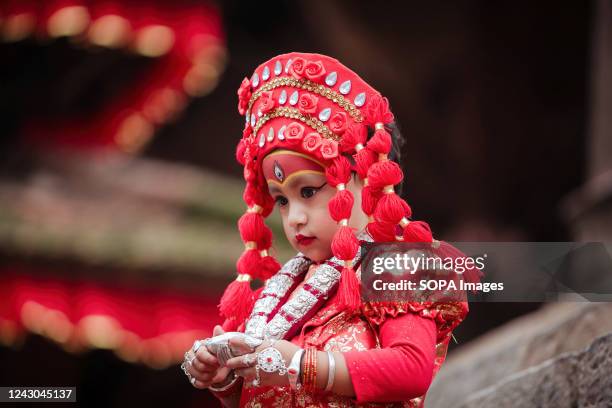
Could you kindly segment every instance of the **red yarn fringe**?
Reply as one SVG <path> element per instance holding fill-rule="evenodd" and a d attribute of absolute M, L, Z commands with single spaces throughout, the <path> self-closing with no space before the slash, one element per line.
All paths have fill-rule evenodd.
<path fill-rule="evenodd" d="M 403 178 L 403 172 L 398 164 L 392 161 L 387 160 L 387 161 L 378 162 L 373 164 L 368 171 L 368 184 L 376 189 L 381 189 L 385 186 L 399 184 Z"/>
<path fill-rule="evenodd" d="M 405 242 L 432 242 L 433 238 L 431 230 L 429 226 L 426 222 L 422 221 L 412 221 L 405 227 L 403 233 L 403 237 Z"/>
<path fill-rule="evenodd" d="M 359 242 L 352 229 L 347 226 L 341 226 L 336 232 L 332 240 L 331 246 L 332 252 L 338 259 L 345 260 L 352 260 L 355 256 L 359 248 Z"/>
<path fill-rule="evenodd" d="M 342 271 L 338 291 L 338 302 L 347 310 L 351 312 L 356 310 L 360 307 L 361 301 L 360 288 L 360 284 L 357 278 L 356 274 L 352 268 L 348 268 L 344 267 Z"/>
<path fill-rule="evenodd" d="M 277 260 L 273 257 L 268 255 L 269 256 L 262 257 L 258 270 L 258 275 L 257 277 L 263 280 L 267 280 L 276 274 L 280 270 L 281 266 Z"/>
<path fill-rule="evenodd" d="M 366 228 L 368 232 L 375 242 L 395 242 L 395 225 L 391 224 L 375 221 L 368 224 Z"/>
<path fill-rule="evenodd" d="M 360 178 L 363 179 L 367 177 L 368 171 L 371 165 L 376 162 L 378 158 L 377 154 L 367 147 L 357 152 L 354 156 L 356 170 Z"/>
<path fill-rule="evenodd" d="M 253 296 L 253 292 L 250 286 L 250 282 L 244 281 L 237 281 L 235 280 L 228 285 L 223 294 L 218 307 L 221 315 L 227 319 L 234 318 L 238 323 L 244 321 L 248 316 L 253 307 L 254 301 Z"/>
<path fill-rule="evenodd" d="M 373 136 L 367 144 L 367 147 L 378 154 L 389 154 L 392 146 L 392 140 L 390 134 L 385 130 L 376 130 Z"/>
<path fill-rule="evenodd" d="M 346 184 L 350 180 L 351 172 L 351 164 L 345 156 L 337 156 L 332 162 L 326 169 L 326 177 L 329 184 L 333 187 L 335 187 L 339 184 Z"/>
<path fill-rule="evenodd" d="M 360 123 L 352 123 L 345 131 L 340 142 L 340 149 L 342 153 L 346 153 L 350 152 L 355 151 L 355 145 L 360 144 L 365 145 L 367 138 L 367 127 Z"/>
<path fill-rule="evenodd" d="M 338 222 L 343 219 L 348 219 L 350 218 L 354 202 L 354 197 L 351 191 L 347 190 L 342 190 L 337 192 L 328 203 L 328 210 L 331 217 L 334 221 Z"/>
<path fill-rule="evenodd" d="M 379 95 L 373 95 L 369 100 L 365 110 L 365 115 L 366 123 L 372 127 L 374 127 L 376 123 L 388 124 L 394 121 L 394 117 L 389 107 L 388 99 Z"/>
<path fill-rule="evenodd" d="M 378 191 L 369 186 L 363 187 L 362 192 L 362 199 L 361 206 L 364 213 L 369 216 L 373 214 L 379 199 L 382 193 L 379 189 Z"/>
<path fill-rule="evenodd" d="M 384 223 L 395 224 L 399 224 L 402 218 L 406 216 L 407 213 L 411 213 L 411 209 L 409 205 L 395 193 L 391 194 L 385 194 L 379 199 L 374 213 L 376 220 Z"/>

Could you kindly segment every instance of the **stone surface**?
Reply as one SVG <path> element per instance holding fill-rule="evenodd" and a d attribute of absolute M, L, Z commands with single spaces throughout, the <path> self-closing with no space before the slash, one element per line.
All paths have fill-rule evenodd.
<path fill-rule="evenodd" d="M 594 340 L 589 347 L 580 351 L 562 354 L 543 363 L 513 375 L 493 386 L 480 391 L 464 402 L 461 407 L 559 407 L 608 407 L 612 405 L 612 332 Z"/>
<path fill-rule="evenodd" d="M 447 360 L 436 377 L 428 393 L 427 407 L 442 407 L 455 406 L 466 401 L 486 389 L 497 386 L 515 376 L 525 375 L 528 371 L 546 364 L 564 354 L 579 351 L 588 346 L 595 338 L 612 332 L 612 304 L 606 303 L 561 303 L 549 304 L 537 312 L 517 319 L 469 344 L 456 350 Z M 550 389 L 549 393 L 564 393 L 570 391 Z M 523 383 L 519 386 L 529 386 Z"/>

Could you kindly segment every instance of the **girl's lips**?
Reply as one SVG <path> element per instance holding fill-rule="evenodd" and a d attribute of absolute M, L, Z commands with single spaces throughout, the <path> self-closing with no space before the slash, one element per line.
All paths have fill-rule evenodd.
<path fill-rule="evenodd" d="M 306 246 L 307 245 L 308 245 L 314 241 L 315 237 L 309 237 L 299 234 L 295 237 L 298 243 L 298 244 Z"/>

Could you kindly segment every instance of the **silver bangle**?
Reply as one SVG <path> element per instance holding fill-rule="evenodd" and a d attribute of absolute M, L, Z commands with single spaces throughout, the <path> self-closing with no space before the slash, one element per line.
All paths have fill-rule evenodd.
<path fill-rule="evenodd" d="M 328 377 L 327 384 L 325 390 L 325 392 L 330 392 L 333 386 L 335 377 L 335 367 L 336 369 L 335 359 L 333 356 L 332 352 L 328 351 L 327 350 L 328 362 Z"/>
<path fill-rule="evenodd" d="M 213 391 L 214 392 L 222 392 L 227 390 L 230 388 L 238 381 L 239 377 L 234 374 L 234 371 L 231 371 L 231 375 L 233 376 L 232 380 L 226 385 L 217 388 L 213 386 L 209 386 L 209 390 Z"/>
<path fill-rule="evenodd" d="M 293 356 L 287 369 L 287 373 L 289 382 L 291 389 L 295 390 L 299 390 L 301 387 L 300 379 L 301 365 L 301 358 L 304 352 L 304 349 L 299 349 Z"/>

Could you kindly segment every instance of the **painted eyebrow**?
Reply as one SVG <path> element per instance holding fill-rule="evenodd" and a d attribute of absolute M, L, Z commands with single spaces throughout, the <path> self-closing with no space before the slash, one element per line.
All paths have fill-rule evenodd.
<path fill-rule="evenodd" d="M 305 184 L 310 185 L 315 184 L 319 184 L 314 182 L 314 180 L 310 180 L 307 175 L 298 175 L 298 176 L 290 180 L 288 184 L 284 186 L 289 190 L 293 188 L 298 185 Z M 271 194 L 278 193 L 282 193 L 277 184 L 273 183 L 268 183 L 269 193 Z M 324 181 L 327 182 L 326 178 Z"/>
<path fill-rule="evenodd" d="M 268 183 L 269 192 L 270 194 L 279 193 L 281 192 L 278 187 L 274 184 L 272 183 Z"/>

